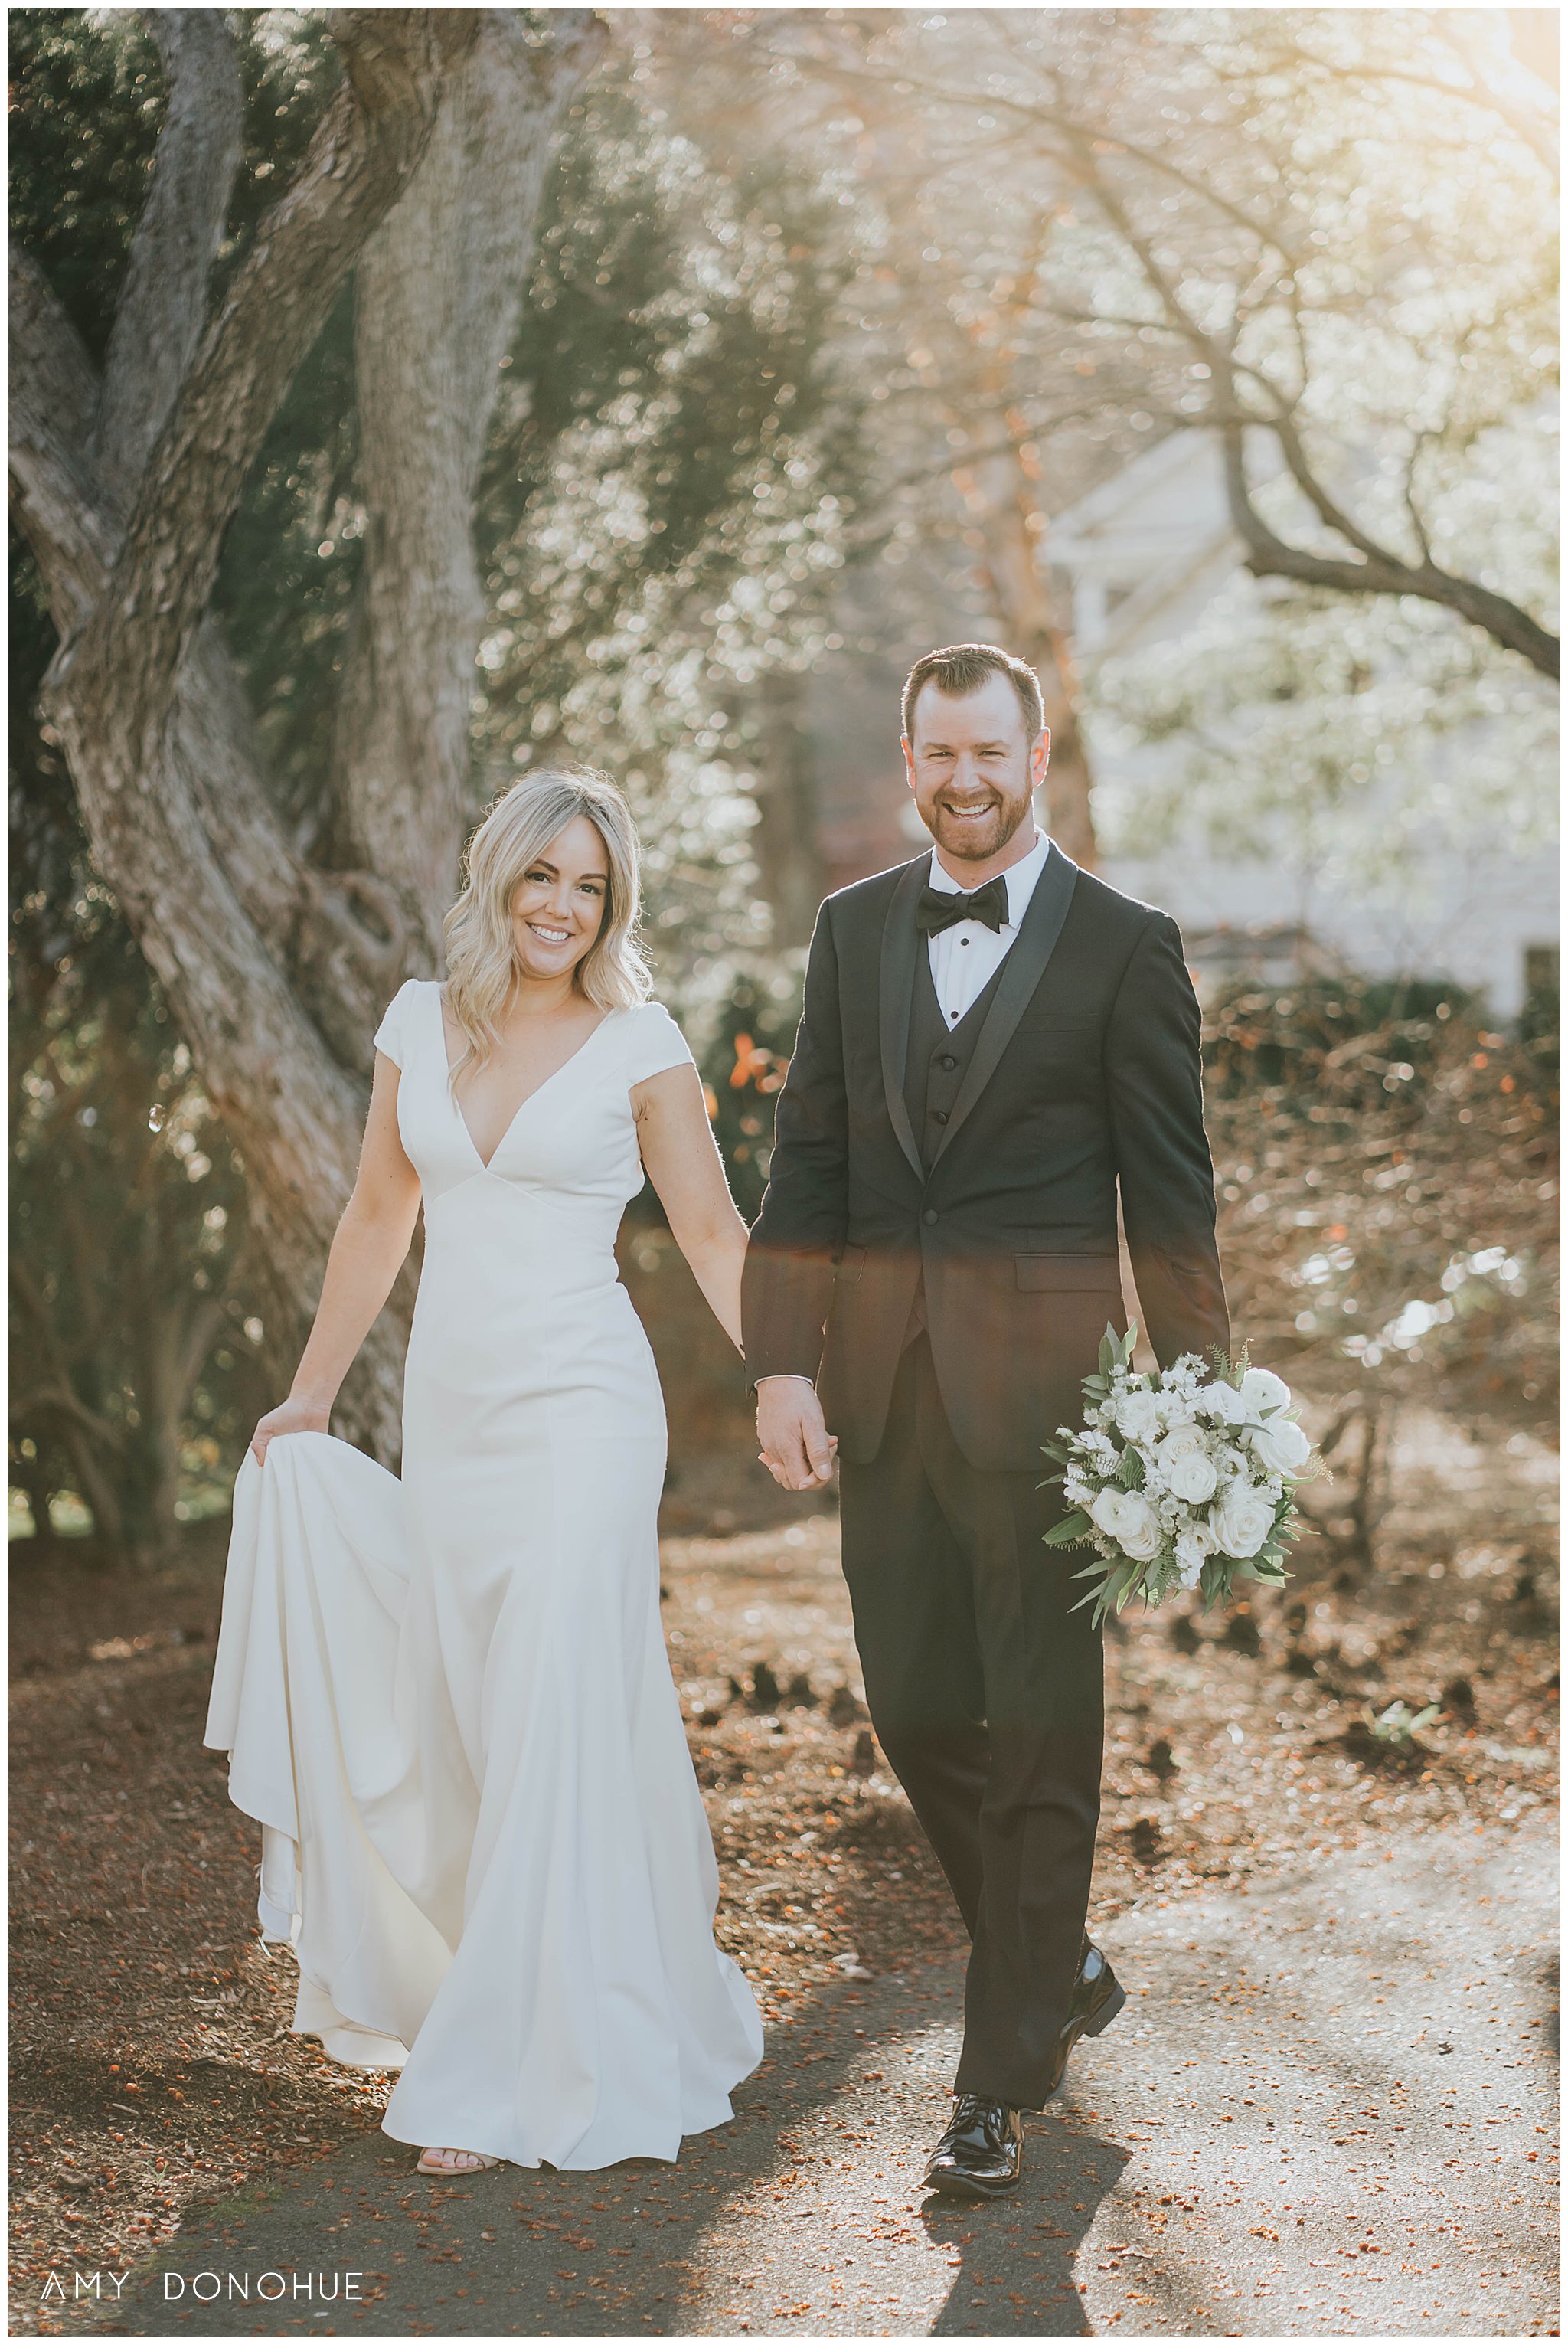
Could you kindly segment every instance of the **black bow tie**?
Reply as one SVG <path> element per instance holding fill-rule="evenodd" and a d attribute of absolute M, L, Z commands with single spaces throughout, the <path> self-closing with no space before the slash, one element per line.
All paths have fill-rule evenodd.
<path fill-rule="evenodd" d="M 976 919 L 997 933 L 1010 917 L 1006 879 L 999 875 L 971 893 L 938 890 L 927 884 L 920 895 L 915 910 L 917 929 L 933 936 L 964 920 Z"/>

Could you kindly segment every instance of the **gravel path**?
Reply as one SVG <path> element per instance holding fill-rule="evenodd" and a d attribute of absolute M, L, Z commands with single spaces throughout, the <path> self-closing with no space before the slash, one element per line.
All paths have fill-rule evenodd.
<path fill-rule="evenodd" d="M 506 2168 L 447 2185 L 418 2178 L 380 2134 L 191 2218 L 167 2251 L 128 2280 L 118 2310 L 84 2320 L 119 2334 L 932 2335 L 1531 2336 L 1555 2333 L 1553 1985 L 1555 1839 L 1533 1816 L 1512 1829 L 1446 1823 L 1201 1895 L 1143 1897 L 1102 1933 L 1131 1994 L 1124 2017 L 1076 2055 L 1063 2099 L 1030 2126 L 1027 2180 L 1012 2200 L 978 2208 L 924 2200 L 919 2167 L 944 2117 L 957 2036 L 959 1969 L 952 1954 L 922 1957 L 902 1974 L 826 1986 L 769 2032 L 769 2060 L 739 2094 L 736 2126 L 691 2142 L 675 2167 L 640 2162 L 587 2177 Z M 207 2274 L 249 2280 L 251 2300 L 192 2301 Z"/>

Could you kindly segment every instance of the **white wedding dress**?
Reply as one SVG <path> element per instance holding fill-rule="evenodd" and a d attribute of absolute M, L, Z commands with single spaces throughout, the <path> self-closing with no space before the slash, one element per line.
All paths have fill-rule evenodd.
<path fill-rule="evenodd" d="M 450 1093 L 439 985 L 410 980 L 392 1002 L 374 1041 L 400 1066 L 399 1131 L 422 1183 L 426 1250 L 406 1363 L 401 1479 L 347 1444 L 314 1432 L 273 1438 L 263 1467 L 248 1450 L 238 1479 L 206 1744 L 228 1752 L 230 1797 L 263 1827 L 259 1915 L 265 1936 L 292 1942 L 300 1971 L 293 2032 L 316 2035 L 339 2063 L 401 2068 L 382 2123 L 395 2139 L 582 2170 L 636 2156 L 673 2159 L 682 2137 L 728 2119 L 731 2089 L 762 2057 L 761 2023 L 749 1985 L 712 1938 L 718 1873 L 660 1629 L 656 1528 L 667 1433 L 654 1360 L 612 1255 L 619 1221 L 642 1178 L 628 1086 L 691 1057 L 676 1025 L 658 1004 L 613 1012 L 521 1108 L 486 1165 Z"/>

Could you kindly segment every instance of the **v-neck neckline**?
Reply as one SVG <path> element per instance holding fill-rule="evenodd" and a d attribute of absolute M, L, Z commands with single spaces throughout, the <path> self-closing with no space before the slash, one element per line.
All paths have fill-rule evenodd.
<path fill-rule="evenodd" d="M 450 1081 L 452 1063 L 447 1054 L 442 990 L 438 981 L 434 989 L 443 1071 L 443 1088 L 474 1160 L 483 1172 L 489 1173 L 524 1110 L 582 1056 L 617 1012 L 606 1010 L 588 1035 L 565 1060 L 519 1101 L 487 1160 L 481 1156 Z"/>

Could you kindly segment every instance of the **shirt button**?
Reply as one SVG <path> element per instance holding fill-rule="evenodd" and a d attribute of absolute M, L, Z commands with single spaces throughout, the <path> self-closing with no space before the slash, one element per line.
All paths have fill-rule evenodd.
<path fill-rule="evenodd" d="M 922 1218 L 925 1224 L 929 1225 L 935 1224 L 938 1219 L 938 1214 L 935 1209 L 927 1209 L 923 1213 Z"/>

